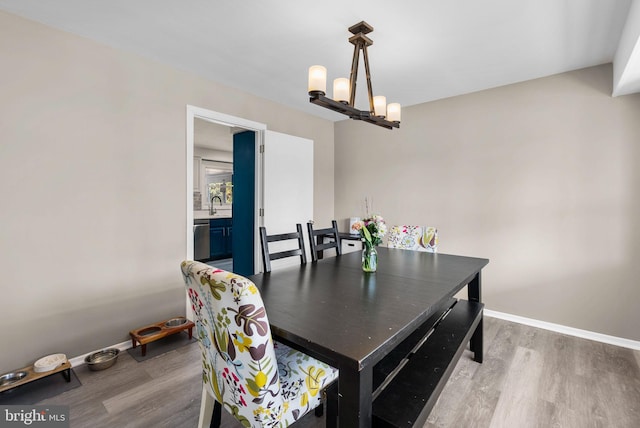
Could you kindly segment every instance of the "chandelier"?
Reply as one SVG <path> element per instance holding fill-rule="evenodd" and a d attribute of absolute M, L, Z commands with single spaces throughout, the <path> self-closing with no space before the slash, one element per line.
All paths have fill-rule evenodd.
<path fill-rule="evenodd" d="M 367 49 L 374 42 L 365 35 L 373 31 L 373 27 L 363 21 L 352 26 L 347 30 L 354 35 L 349 38 L 349 42 L 354 45 L 354 51 L 349 79 L 343 78 L 336 78 L 333 83 L 333 98 L 326 97 L 326 81 L 327 75 L 326 68 L 320 65 L 314 65 L 309 68 L 308 81 L 308 93 L 310 97 L 310 102 L 329 109 L 346 115 L 355 120 L 362 120 L 388 129 L 399 128 L 401 117 L 401 106 L 397 103 L 387 104 L 384 96 L 373 96 Z M 369 111 L 361 110 L 354 107 L 360 50 L 362 50 L 366 76 L 369 104 Z"/>

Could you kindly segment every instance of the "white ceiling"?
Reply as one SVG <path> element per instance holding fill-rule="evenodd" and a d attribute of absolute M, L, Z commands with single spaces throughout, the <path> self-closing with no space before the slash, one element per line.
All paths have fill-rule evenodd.
<path fill-rule="evenodd" d="M 640 91 L 640 42 L 640 0 L 406 0 L 395 2 L 372 0 L 326 0 L 322 2 L 267 0 L 254 1 L 172 0 L 0 0 L 0 9 L 164 63 L 328 119 L 339 120 L 345 116 L 309 104 L 306 91 L 308 66 L 316 64 L 326 65 L 329 83 L 336 77 L 348 77 L 353 47 L 348 41 L 348 27 L 364 19 L 375 28 L 369 36 L 375 42 L 369 49 L 374 94 L 386 95 L 388 102 L 398 102 L 407 106 L 615 61 L 615 95 Z M 365 110 L 366 86 L 363 77 L 359 81 L 357 107 Z M 624 31 L 624 48 L 616 55 Z M 633 1 L 636 13 L 629 13 Z"/>

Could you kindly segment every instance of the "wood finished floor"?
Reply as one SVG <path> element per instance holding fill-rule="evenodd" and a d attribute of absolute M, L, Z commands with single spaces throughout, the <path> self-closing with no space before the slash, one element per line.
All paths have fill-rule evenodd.
<path fill-rule="evenodd" d="M 640 352 L 568 336 L 492 318 L 485 318 L 485 357 L 482 365 L 473 362 L 469 351 L 465 352 L 424 427 L 517 427 L 593 427 L 640 428 Z M 120 354 L 117 364 L 103 372 L 90 372 L 84 366 L 74 369 L 82 383 L 80 387 L 39 403 L 70 405 L 71 427 L 148 427 L 191 428 L 197 425 L 201 388 L 200 354 L 196 343 L 140 363 L 124 352 Z M 310 413 L 294 426 L 302 428 L 324 427 L 324 420 Z M 223 417 L 223 427 L 235 428 L 241 426 L 225 413 Z"/>

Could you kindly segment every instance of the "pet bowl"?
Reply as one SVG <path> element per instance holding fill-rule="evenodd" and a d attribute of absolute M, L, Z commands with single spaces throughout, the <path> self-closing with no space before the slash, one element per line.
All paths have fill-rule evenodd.
<path fill-rule="evenodd" d="M 65 363 L 67 359 L 65 354 L 53 354 L 44 357 L 38 360 L 34 364 L 34 372 L 40 373 L 50 371 Z"/>
<path fill-rule="evenodd" d="M 153 335 L 158 333 L 163 329 L 159 326 L 152 326 L 136 331 L 135 333 L 140 336 L 144 336 Z"/>
<path fill-rule="evenodd" d="M 183 317 L 179 317 L 168 320 L 163 324 L 167 327 L 177 327 L 183 325 L 187 323 L 187 319 Z"/>
<path fill-rule="evenodd" d="M 0 376 L 0 387 L 12 384 L 21 380 L 27 376 L 27 372 L 25 371 L 16 371 L 18 372 L 14 372 L 3 374 L 5 375 Z"/>
<path fill-rule="evenodd" d="M 93 353 L 89 355 L 85 358 L 85 361 L 90 370 L 97 371 L 106 369 L 110 367 L 116 363 L 119 352 L 119 350 L 115 348 L 110 348 L 104 350 Z"/>

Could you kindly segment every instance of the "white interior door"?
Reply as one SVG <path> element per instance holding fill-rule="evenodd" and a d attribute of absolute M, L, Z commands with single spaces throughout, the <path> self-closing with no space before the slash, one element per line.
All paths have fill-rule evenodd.
<path fill-rule="evenodd" d="M 309 261 L 310 257 L 308 238 L 306 230 L 308 221 L 313 218 L 313 141 L 311 140 L 266 130 L 264 139 L 263 162 L 263 201 L 262 206 L 264 210 L 263 223 L 269 235 L 294 232 L 298 222 L 302 225 L 305 238 L 305 248 Z M 270 244 L 270 252 L 279 251 L 293 248 L 297 243 L 293 241 L 285 241 L 278 243 Z M 300 264 L 299 258 L 293 257 L 272 262 L 272 271 L 285 265 Z"/>

